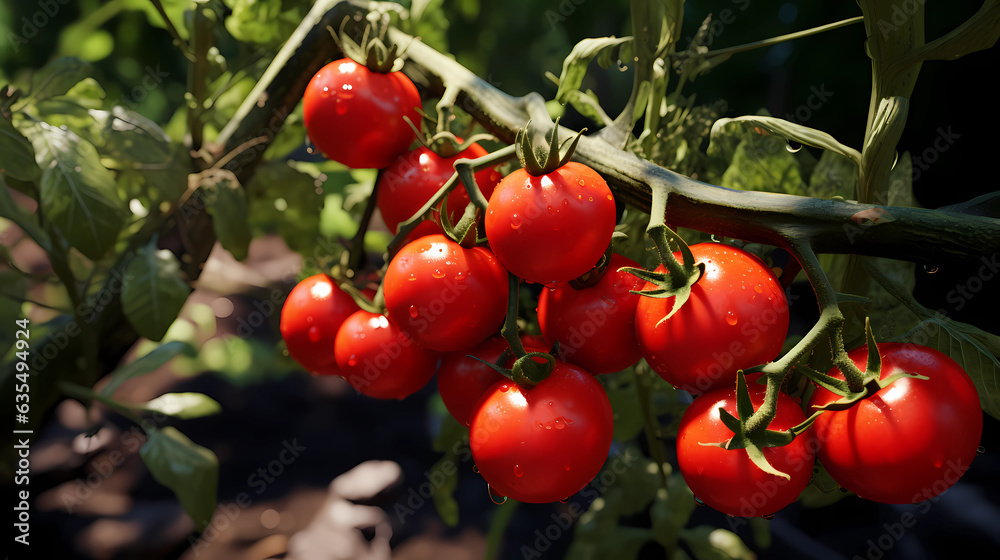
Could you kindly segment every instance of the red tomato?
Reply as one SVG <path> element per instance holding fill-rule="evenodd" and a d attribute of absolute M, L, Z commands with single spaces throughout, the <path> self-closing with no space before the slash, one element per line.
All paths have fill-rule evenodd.
<path fill-rule="evenodd" d="M 507 341 L 498 335 L 487 339 L 471 350 L 455 351 L 444 356 L 437 374 L 439 391 L 446 408 L 457 421 L 468 426 L 479 401 L 488 388 L 507 378 L 469 355 L 494 364 L 508 347 Z M 536 348 L 534 335 L 520 335 L 522 343 L 529 352 Z M 511 367 L 514 360 L 509 360 L 505 367 Z M 539 343 L 544 347 L 544 340 Z"/>
<path fill-rule="evenodd" d="M 612 440 L 613 422 L 611 405 L 602 386 L 592 375 L 574 365 L 557 362 L 550 376 L 531 389 L 523 389 L 511 381 L 500 381 L 487 392 L 472 419 L 470 430 L 470 446 L 475 463 L 483 477 L 496 492 L 522 502 L 537 503 L 553 502 L 565 499 L 579 491 L 598 474 L 607 457 Z"/>
<path fill-rule="evenodd" d="M 913 344 L 883 343 L 877 345 L 882 360 L 881 379 L 899 372 L 909 372 L 928 376 L 927 380 L 901 378 L 846 410 L 822 413 L 813 425 L 820 445 L 818 458 L 836 482 L 858 496 L 881 503 L 900 504 L 916 503 L 936 496 L 954 484 L 965 473 L 976 454 L 982 433 L 983 419 L 977 390 L 966 372 L 950 357 L 934 349 Z M 822 406 L 841 397 L 818 387 L 810 402 L 810 406 Z M 865 370 L 867 359 L 867 346 L 851 350 L 848 355 L 860 369 Z M 829 375 L 844 378 L 835 367 Z"/>
<path fill-rule="evenodd" d="M 317 274 L 301 281 L 291 290 L 282 307 L 279 329 L 291 357 L 312 373 L 325 374 L 336 374 L 337 370 L 333 350 L 333 345 L 337 332 L 344 320 L 359 309 L 352 298 L 340 290 L 326 274 Z"/>
<path fill-rule="evenodd" d="M 598 173 L 581 163 L 571 162 L 545 175 L 533 176 L 523 169 L 518 169 L 500 181 L 490 199 L 485 221 L 486 233 L 491 247 L 504 267 L 517 276 L 527 281 L 551 285 L 557 282 L 572 280 L 584 274 L 596 265 L 610 243 L 616 220 L 615 202 L 608 185 Z"/>
<path fill-rule="evenodd" d="M 766 473 L 754 464 L 744 449 L 726 450 L 718 447 L 700 445 L 728 441 L 734 434 L 721 421 L 718 409 L 722 408 L 738 418 L 735 388 L 715 388 L 696 399 L 685 412 L 678 427 L 677 440 L 678 466 L 683 478 L 696 497 L 714 509 L 733 516 L 752 517 L 772 514 L 795 501 L 812 479 L 817 444 L 811 428 L 798 436 L 788 445 L 781 447 L 767 447 L 763 449 L 764 456 L 772 467 L 790 476 L 789 479 Z M 778 397 L 777 414 L 768 429 L 778 431 L 785 430 L 805 421 L 805 416 L 799 406 L 791 397 L 782 393 Z M 749 392 L 755 411 L 764 401 L 765 386 L 749 382 Z"/>
<path fill-rule="evenodd" d="M 636 307 L 640 299 L 639 295 L 630 293 L 631 290 L 639 290 L 645 282 L 626 272 L 617 272 L 621 267 L 639 267 L 638 263 L 614 253 L 607 271 L 596 285 L 580 290 L 575 289 L 567 283 L 560 284 L 553 289 L 542 289 L 538 305 L 538 322 L 546 339 L 559 342 L 559 359 L 580 365 L 590 372 L 600 374 L 619 371 L 637 362 L 641 355 L 635 333 Z"/>
<path fill-rule="evenodd" d="M 434 374 L 437 365 L 438 355 L 419 346 L 403 333 L 386 316 L 359 310 L 349 317 L 342 325 L 335 340 L 334 351 L 340 374 L 359 392 L 371 397 L 383 399 L 402 399 L 424 387 Z"/>
<path fill-rule="evenodd" d="M 737 371 L 774 360 L 780 352 L 787 333 L 789 318 L 787 301 L 780 284 L 773 274 L 759 258 L 738 248 L 718 243 L 702 243 L 691 246 L 695 260 L 706 263 L 705 273 L 692 288 L 691 296 L 679 311 L 661 325 L 655 326 L 672 309 L 674 298 L 660 299 L 641 297 L 636 310 L 636 336 L 643 356 L 654 370 L 674 386 L 696 394 L 703 393 L 714 388 L 735 386 Z M 647 284 L 644 289 L 654 288 L 653 284 Z M 662 272 L 665 267 L 661 266 L 655 270 Z"/>
<path fill-rule="evenodd" d="M 485 156 L 488 152 L 476 143 L 453 157 L 443 158 L 428 148 L 423 146 L 399 156 L 379 175 L 377 203 L 384 221 L 390 232 L 396 233 L 399 224 L 412 216 L 434 195 L 455 172 L 453 165 L 457 159 L 470 159 Z M 470 199 L 464 187 L 459 183 L 447 198 L 448 217 L 453 225 L 460 220 Z M 502 175 L 494 168 L 487 168 L 475 174 L 476 182 L 487 201 Z M 435 214 L 433 222 L 422 224 L 411 234 L 410 239 L 443 231 L 439 224 L 441 218 Z"/>
<path fill-rule="evenodd" d="M 403 247 L 390 263 L 385 274 L 383 289 L 387 313 L 407 334 L 425 348 L 444 352 L 470 348 L 495 333 L 505 317 L 508 298 L 508 274 L 489 250 L 481 247 L 467 249 L 439 234 L 422 237 Z"/>
<path fill-rule="evenodd" d="M 403 119 L 406 115 L 419 129 L 421 121 L 417 110 L 421 105 L 419 94 L 411 80 L 399 71 L 386 74 L 371 71 L 347 57 L 327 64 L 315 74 L 306 87 L 303 97 L 303 117 L 308 136 L 315 146 L 329 158 L 352 168 L 385 168 L 415 140 L 415 133 Z"/>

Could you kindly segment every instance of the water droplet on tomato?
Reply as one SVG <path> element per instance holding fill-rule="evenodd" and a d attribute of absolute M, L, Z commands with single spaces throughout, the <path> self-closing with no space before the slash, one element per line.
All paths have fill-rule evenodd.
<path fill-rule="evenodd" d="M 569 472 L 571 469 L 571 467 L 568 463 L 564 465 L 564 471 Z"/>
<path fill-rule="evenodd" d="M 568 418 L 563 418 L 564 422 L 568 425 L 573 423 L 573 420 Z"/>
<path fill-rule="evenodd" d="M 357 363 L 357 356 L 352 354 L 349 358 L 348 363 L 348 365 L 352 367 L 356 365 Z"/>
<path fill-rule="evenodd" d="M 416 305 L 411 305 L 409 308 L 409 314 L 412 318 L 416 318 L 417 317 L 419 313 L 418 309 Z"/>
<path fill-rule="evenodd" d="M 553 401 L 548 401 L 548 406 L 552 406 L 554 405 Z"/>
<path fill-rule="evenodd" d="M 704 502 L 696 496 L 694 496 L 694 500 L 697 505 L 700 506 L 704 506 L 706 505 L 705 502 Z"/>
<path fill-rule="evenodd" d="M 472 469 L 474 473 L 479 474 L 480 472 L 480 471 L 477 465 L 473 465 Z"/>
<path fill-rule="evenodd" d="M 609 194 L 605 196 L 609 201 L 613 201 L 614 199 L 613 195 Z"/>
<path fill-rule="evenodd" d="M 738 318 L 736 314 L 732 311 L 728 311 L 726 315 L 726 321 L 729 325 L 734 326 L 738 323 Z"/>
<path fill-rule="evenodd" d="M 439 279 L 444 277 L 445 273 L 439 269 L 435 269 L 433 273 L 432 274 L 433 277 Z"/>
<path fill-rule="evenodd" d="M 552 215 L 556 212 L 555 211 L 552 206 L 548 206 L 547 209 L 548 214 Z"/>
<path fill-rule="evenodd" d="M 415 273 L 411 273 L 409 279 L 407 280 L 411 281 L 411 282 L 416 280 L 417 278 L 417 277 Z"/>
<path fill-rule="evenodd" d="M 342 103 L 342 99 L 338 98 L 335 103 L 335 111 L 337 115 L 345 115 L 348 111 L 347 105 Z"/>
<path fill-rule="evenodd" d="M 506 384 L 502 384 L 499 389 L 500 389 L 501 392 L 508 392 L 510 388 L 508 384 L 504 383 Z"/>
<path fill-rule="evenodd" d="M 561 419 L 558 418 L 554 420 L 554 424 L 555 428 L 560 430 L 565 428 L 565 424 L 563 423 Z"/>
<path fill-rule="evenodd" d="M 986 453 L 986 448 L 983 446 L 979 446 L 976 451 L 976 454 L 980 456 Z"/>
<path fill-rule="evenodd" d="M 320 339 L 322 334 L 319 328 L 315 326 L 313 326 L 308 329 L 308 339 L 312 342 L 318 342 Z"/>
<path fill-rule="evenodd" d="M 564 206 L 568 206 L 569 205 L 569 201 L 568 198 L 563 198 L 562 203 Z"/>
<path fill-rule="evenodd" d="M 497 505 L 502 505 L 507 502 L 507 497 L 501 494 L 488 485 L 488 493 L 492 502 Z"/>
<path fill-rule="evenodd" d="M 517 229 L 521 226 L 521 219 L 517 214 L 513 214 L 511 218 L 510 224 L 511 228 L 516 230 Z"/>
<path fill-rule="evenodd" d="M 931 274 L 937 273 L 939 271 L 939 267 L 931 265 L 924 265 L 923 268 L 926 273 Z"/>
<path fill-rule="evenodd" d="M 588 197 L 589 202 L 593 202 L 594 200 L 595 199 L 591 196 L 592 197 Z"/>
<path fill-rule="evenodd" d="M 581 186 L 585 186 L 585 181 L 583 179 L 579 179 L 581 180 L 578 180 L 578 184 Z"/>
<path fill-rule="evenodd" d="M 565 504 L 566 503 L 569 501 L 569 497 L 559 500 L 559 503 Z"/>
<path fill-rule="evenodd" d="M 762 285 L 758 284 L 754 287 L 754 290 L 758 293 L 762 293 L 763 289 Z"/>
<path fill-rule="evenodd" d="M 515 465 L 513 471 L 515 476 L 521 478 L 524 474 L 524 472 L 523 468 L 519 465 Z"/>
<path fill-rule="evenodd" d="M 765 520 L 769 521 L 773 519 L 775 516 L 774 512 L 770 514 L 762 515 L 761 517 Z"/>
<path fill-rule="evenodd" d="M 583 200 L 583 196 L 582 194 L 578 194 L 578 200 L 582 201 Z"/>

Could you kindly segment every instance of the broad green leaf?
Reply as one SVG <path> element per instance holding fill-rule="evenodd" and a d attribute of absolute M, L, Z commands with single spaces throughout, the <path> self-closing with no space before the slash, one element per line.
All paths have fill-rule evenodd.
<path fill-rule="evenodd" d="M 126 364 L 117 367 L 110 375 L 108 383 L 103 387 L 100 393 L 104 396 L 110 396 L 127 380 L 150 373 L 167 363 L 181 352 L 192 353 L 191 348 L 186 342 L 172 341 L 155 348 L 148 353 Z"/>
<path fill-rule="evenodd" d="M 850 159 L 832 151 L 824 151 L 809 178 L 808 195 L 819 198 L 828 199 L 838 196 L 850 199 L 853 195 L 858 178 L 858 168 Z"/>
<path fill-rule="evenodd" d="M 606 391 L 614 413 L 614 440 L 621 442 L 630 441 L 639 434 L 643 427 L 642 410 L 638 405 L 638 395 L 634 384 L 629 384 L 622 387 L 609 387 Z"/>
<path fill-rule="evenodd" d="M 93 145 L 70 131 L 53 127 L 45 123 L 38 123 L 25 130 L 34 145 L 37 163 L 43 168 L 40 189 L 40 204 L 47 221 L 64 235 L 66 240 L 86 256 L 96 260 L 103 256 L 114 243 L 123 224 L 123 205 L 118 197 L 113 174 L 101 164 L 99 154 Z"/>
<path fill-rule="evenodd" d="M 20 228 L 42 248 L 47 252 L 51 250 L 51 241 L 48 235 L 37 223 L 35 217 L 31 215 L 16 203 L 7 187 L 0 183 L 0 217 L 10 220 Z"/>
<path fill-rule="evenodd" d="M 0 116 L 0 173 L 24 181 L 37 181 L 41 175 L 41 170 L 35 160 L 34 150 L 30 142 L 7 120 Z"/>
<path fill-rule="evenodd" d="M 606 57 L 605 64 L 610 61 L 607 57 L 614 53 L 621 44 L 632 40 L 632 37 L 602 37 L 584 39 L 575 45 L 573 49 L 563 62 L 562 72 L 559 81 L 559 87 L 556 94 L 556 99 L 561 103 L 569 102 L 569 92 L 579 90 L 590 63 L 595 57 Z"/>
<path fill-rule="evenodd" d="M 180 277 L 180 264 L 172 252 L 166 249 L 158 250 L 152 241 L 142 248 L 128 265 L 124 275 L 122 291 L 122 304 L 124 313 L 140 335 L 155 341 L 160 341 L 183 306 L 191 290 L 187 283 Z"/>
<path fill-rule="evenodd" d="M 784 141 L 771 137 L 753 141 L 745 139 L 739 143 L 731 162 L 722 177 L 721 186 L 732 189 L 781 193 L 801 195 L 805 194 L 805 185 L 799 164 L 795 157 L 785 149 Z"/>
<path fill-rule="evenodd" d="M 235 175 L 225 170 L 203 180 L 201 187 L 205 193 L 206 210 L 213 216 L 213 229 L 222 247 L 229 251 L 238 260 L 244 260 L 247 256 L 252 234 L 249 221 L 249 210 L 246 197 Z"/>
<path fill-rule="evenodd" d="M 343 189 L 352 180 L 347 172 L 330 172 L 329 176 L 322 174 L 315 178 L 306 173 L 297 170 L 284 161 L 273 161 L 262 164 L 244 189 L 249 205 L 251 227 L 255 237 L 268 233 L 278 233 L 291 249 L 305 255 L 311 255 L 323 238 L 316 233 L 320 230 L 320 215 L 324 205 L 325 194 L 328 189 Z"/>
<path fill-rule="evenodd" d="M 195 418 L 217 414 L 221 411 L 221 405 L 213 399 L 201 393 L 186 392 L 188 393 L 167 393 L 136 407 L 149 411 L 158 412 L 183 419 Z"/>
<path fill-rule="evenodd" d="M 432 498 L 439 515 L 446 525 L 450 527 L 456 526 L 459 520 L 459 506 L 453 495 L 458 483 L 458 471 L 457 458 L 454 453 L 448 452 L 432 468 L 430 472 L 441 481 L 440 485 L 436 485 Z"/>
<path fill-rule="evenodd" d="M 224 0 L 224 3 L 233 11 L 225 20 L 225 27 L 233 37 L 242 42 L 268 44 L 277 44 L 287 39 L 296 28 L 308 11 L 308 6 L 297 6 L 290 9 L 283 9 L 283 0 Z"/>
<path fill-rule="evenodd" d="M 191 9 L 192 4 L 191 0 L 160 0 L 160 4 L 174 25 L 182 39 L 186 40 L 188 36 L 188 28 L 183 24 L 185 20 L 185 12 Z M 128 9 L 136 10 L 144 12 L 150 25 L 166 30 L 166 25 L 155 4 L 148 0 L 122 0 L 124 6 Z"/>
<path fill-rule="evenodd" d="M 175 428 L 169 426 L 162 429 L 152 429 L 147 432 L 147 440 L 140 450 L 140 455 L 155 479 L 172 490 L 178 498 L 185 511 L 194 520 L 199 531 L 203 531 L 209 524 L 216 508 L 219 464 L 216 455 L 210 450 L 196 444 Z"/>
<path fill-rule="evenodd" d="M 69 57 L 62 57 L 51 62 L 32 75 L 29 98 L 36 102 L 46 99 L 66 94 L 71 88 L 84 79 L 90 76 L 93 70 L 89 64 L 77 58 Z"/>
<path fill-rule="evenodd" d="M 722 134 L 724 129 L 730 126 L 737 126 L 752 130 L 759 134 L 767 134 L 779 137 L 787 141 L 795 141 L 799 143 L 832 151 L 848 158 L 856 164 L 860 164 L 861 156 L 860 152 L 842 144 L 827 133 L 782 119 L 768 116 L 760 116 L 755 115 L 720 119 L 712 126 L 709 153 L 712 153 L 716 137 Z"/>

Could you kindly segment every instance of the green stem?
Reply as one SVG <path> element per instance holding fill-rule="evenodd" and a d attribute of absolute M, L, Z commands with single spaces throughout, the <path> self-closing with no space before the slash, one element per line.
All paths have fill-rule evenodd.
<path fill-rule="evenodd" d="M 107 405 L 137 425 L 142 425 L 142 418 L 136 414 L 132 408 L 109 397 L 77 384 L 71 382 L 59 380 L 56 384 L 57 388 L 63 393 L 82 402 L 86 403 L 92 401 L 97 401 Z"/>
<path fill-rule="evenodd" d="M 188 45 L 181 37 L 177 29 L 166 12 L 160 0 L 150 0 L 156 10 L 163 20 L 167 30 L 173 38 L 175 45 L 180 48 L 182 53 L 188 60 L 193 62 L 195 59 L 190 50 Z"/>
<path fill-rule="evenodd" d="M 507 342 L 515 357 L 519 359 L 525 356 L 526 352 L 520 339 L 518 331 L 517 320 L 519 301 L 520 279 L 512 274 L 508 272 L 508 299 L 507 312 L 504 323 L 501 329 L 501 334 Z"/>
<path fill-rule="evenodd" d="M 735 54 L 769 46 L 792 40 L 809 36 L 836 29 L 864 21 L 863 16 L 857 16 L 848 19 L 784 35 L 774 37 L 741 45 L 710 51 L 704 55 L 706 59 L 721 56 L 729 57 Z"/>
<path fill-rule="evenodd" d="M 370 223 L 371 218 L 377 205 L 377 195 L 382 171 L 380 171 L 373 186 L 372 191 L 368 199 L 356 233 L 350 244 L 348 260 L 347 266 L 349 271 L 356 271 L 361 268 L 365 260 L 364 239 Z"/>
<path fill-rule="evenodd" d="M 188 81 L 188 90 L 191 95 L 188 114 L 188 129 L 191 136 L 191 150 L 197 152 L 201 150 L 203 142 L 204 122 L 203 116 L 208 95 L 207 90 L 208 54 L 214 42 L 214 13 L 207 8 L 196 7 L 194 11 L 194 21 L 192 38 L 193 50 L 193 61 L 189 64 Z"/>
<path fill-rule="evenodd" d="M 486 549 L 483 557 L 488 560 L 498 560 L 503 537 L 511 520 L 517 509 L 519 502 L 508 499 L 504 506 L 497 509 L 492 521 L 490 525 L 490 529 L 487 536 Z"/>

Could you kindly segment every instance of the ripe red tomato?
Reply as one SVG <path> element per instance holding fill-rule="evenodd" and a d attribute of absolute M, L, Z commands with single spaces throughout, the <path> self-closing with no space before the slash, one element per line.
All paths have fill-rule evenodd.
<path fill-rule="evenodd" d="M 383 289 L 387 313 L 408 335 L 425 348 L 444 352 L 470 348 L 495 333 L 505 317 L 508 298 L 508 275 L 494 255 L 487 249 L 480 247 L 466 249 L 441 234 L 422 237 L 404 246 L 388 265 L 383 283 Z"/>
<path fill-rule="evenodd" d="M 593 376 L 576 366 L 557 361 L 551 375 L 531 389 L 523 389 L 511 381 L 501 381 L 488 390 L 472 419 L 470 430 L 470 446 L 475 463 L 483 477 L 496 492 L 522 502 L 543 503 L 563 500 L 579 491 L 598 474 L 606 459 L 611 446 L 613 427 L 612 408 L 603 387 Z"/>
<path fill-rule="evenodd" d="M 485 156 L 488 152 L 477 144 L 472 144 L 469 148 L 452 157 L 444 158 L 424 146 L 400 155 L 379 175 L 378 185 L 377 204 L 383 219 L 390 232 L 395 233 L 399 224 L 412 216 L 434 195 L 455 172 L 453 165 L 457 159 L 470 159 Z M 460 220 L 470 199 L 464 187 L 460 183 L 447 197 L 448 216 L 453 226 Z M 475 174 L 476 181 L 484 196 L 488 200 L 502 175 L 494 168 L 487 168 Z M 411 241 L 423 235 L 444 232 L 439 225 L 440 217 L 435 214 L 433 222 L 420 225 L 410 236 Z"/>
<path fill-rule="evenodd" d="M 795 501 L 812 479 L 817 444 L 811 427 L 784 447 L 767 447 L 763 449 L 764 456 L 772 467 L 790 476 L 790 480 L 767 473 L 754 464 L 744 449 L 727 450 L 713 446 L 704 446 L 699 444 L 728 441 L 734 434 L 721 421 L 718 409 L 722 408 L 738 418 L 735 388 L 720 388 L 708 392 L 696 399 L 685 412 L 678 427 L 677 440 L 678 465 L 683 478 L 696 497 L 714 509 L 733 516 L 752 517 L 772 514 Z M 778 431 L 785 430 L 805 421 L 805 416 L 799 406 L 791 397 L 783 393 L 778 397 L 777 414 L 768 429 Z M 755 410 L 764 402 L 765 386 L 755 383 L 748 383 L 749 393 Z"/>
<path fill-rule="evenodd" d="M 787 300 L 778 280 L 759 258 L 738 248 L 718 243 L 701 243 L 690 247 L 695 259 L 706 264 L 705 273 L 692 288 L 691 296 L 678 312 L 658 326 L 658 322 L 672 309 L 674 298 L 660 299 L 641 297 L 636 310 L 636 335 L 643 356 L 654 370 L 674 386 L 696 394 L 703 393 L 714 388 L 735 386 L 736 371 L 773 361 L 781 351 L 787 332 L 789 321 Z M 653 284 L 647 284 L 644 289 L 653 289 Z M 656 270 L 662 272 L 666 269 L 661 266 Z"/>
<path fill-rule="evenodd" d="M 640 299 L 639 295 L 630 293 L 631 290 L 639 290 L 645 282 L 626 272 L 617 272 L 621 267 L 639 267 L 637 263 L 623 256 L 613 254 L 606 274 L 593 286 L 580 290 L 575 289 L 567 283 L 561 283 L 553 289 L 542 289 L 538 304 L 538 319 L 543 335 L 552 342 L 559 341 L 559 358 L 579 365 L 592 373 L 601 374 L 619 371 L 637 362 L 641 355 L 635 333 L 636 307 Z"/>
<path fill-rule="evenodd" d="M 334 352 L 340 373 L 357 391 L 371 397 L 383 399 L 402 399 L 424 387 L 434 374 L 438 360 L 438 355 L 417 345 L 391 321 L 386 316 L 359 310 L 345 320 L 335 339 Z"/>
<path fill-rule="evenodd" d="M 550 173 L 534 177 L 523 169 L 518 169 L 500 181 L 490 198 L 485 221 L 486 233 L 491 247 L 506 269 L 526 281 L 552 285 L 557 282 L 573 280 L 593 268 L 607 249 L 615 227 L 616 215 L 614 198 L 605 180 L 588 166 L 575 162 L 570 162 Z"/>
<path fill-rule="evenodd" d="M 498 335 L 487 339 L 472 349 L 452 352 L 444 356 L 437 373 L 439 393 L 449 413 L 461 424 L 468 426 L 479 401 L 486 391 L 495 384 L 507 378 L 469 355 L 494 364 L 508 347 L 507 341 Z M 520 335 L 521 340 L 527 351 L 532 352 L 537 346 L 534 335 Z M 512 359 L 504 366 L 509 368 L 514 364 Z M 538 343 L 544 346 L 544 340 Z"/>
<path fill-rule="evenodd" d="M 820 445 L 818 458 L 836 482 L 859 496 L 881 503 L 900 504 L 916 503 L 936 496 L 951 486 L 965 473 L 976 454 L 982 433 L 983 419 L 977 390 L 967 373 L 950 357 L 934 349 L 913 344 L 883 343 L 877 345 L 882 360 L 881 379 L 899 372 L 909 372 L 928 376 L 927 380 L 901 378 L 846 410 L 822 413 L 813 425 Z M 819 387 L 809 403 L 820 407 L 841 397 Z M 849 356 L 860 369 L 866 369 L 867 346 L 850 351 Z M 829 375 L 844 378 L 835 367 Z"/>
<path fill-rule="evenodd" d="M 287 347 L 290 356 L 312 373 L 327 374 L 336 374 L 337 370 L 333 350 L 333 344 L 339 328 L 348 317 L 359 309 L 354 300 L 335 285 L 330 277 L 325 274 L 317 274 L 301 281 L 291 290 L 282 307 L 279 329 Z"/>
<path fill-rule="evenodd" d="M 419 129 L 421 121 L 417 110 L 421 105 L 420 95 L 411 80 L 399 71 L 385 74 L 372 71 L 347 57 L 327 64 L 314 75 L 307 86 L 303 96 L 303 117 L 308 136 L 315 146 L 329 158 L 352 168 L 385 168 L 415 140 L 415 133 L 403 119 L 406 115 Z"/>

